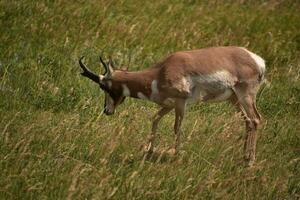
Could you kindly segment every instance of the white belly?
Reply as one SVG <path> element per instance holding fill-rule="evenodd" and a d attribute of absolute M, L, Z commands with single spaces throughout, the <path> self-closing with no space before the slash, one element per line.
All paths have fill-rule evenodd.
<path fill-rule="evenodd" d="M 190 97 L 187 99 L 188 103 L 195 103 L 200 101 L 213 102 L 218 102 L 227 100 L 233 93 L 232 89 L 225 89 L 223 92 L 215 94 L 209 94 L 205 91 L 204 90 L 200 90 L 195 93 Z"/>
<path fill-rule="evenodd" d="M 233 93 L 232 89 L 235 83 L 235 79 L 229 72 L 225 71 L 217 71 L 216 73 L 210 74 L 205 75 L 201 74 L 193 76 L 188 76 L 184 77 L 179 81 L 177 86 L 183 91 L 188 93 L 187 103 L 195 103 L 200 101 L 213 102 L 226 101 Z M 161 103 L 167 106 L 173 106 L 175 102 L 175 98 L 166 98 L 162 102 L 158 101 L 158 103 Z M 155 101 L 155 96 L 151 94 L 151 99 Z"/>
<path fill-rule="evenodd" d="M 226 100 L 232 95 L 233 91 L 231 88 L 233 87 L 235 83 L 234 80 L 231 75 L 226 71 L 220 71 L 213 74 L 205 75 L 201 75 L 190 77 L 186 77 L 186 79 L 189 84 L 190 93 L 190 97 L 188 99 L 188 103 L 193 103 L 199 101 L 217 102 Z"/>

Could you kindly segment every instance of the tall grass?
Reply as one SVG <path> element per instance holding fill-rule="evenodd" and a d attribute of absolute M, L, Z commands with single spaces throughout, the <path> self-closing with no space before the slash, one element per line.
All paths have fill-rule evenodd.
<path fill-rule="evenodd" d="M 152 1 L 121 0 L 117 1 L 98 0 L 84 1 L 34 1 L 24 0 L 14 1 L 2 0 L 0 4 L 0 189 L 0 199 L 296 199 L 300 198 L 300 138 L 299 134 L 300 126 L 300 3 L 291 0 L 209 1 L 172 1 L 168 0 Z M 256 165 L 251 168 L 244 167 L 242 161 L 244 133 L 244 123 L 229 104 L 198 104 L 189 107 L 183 124 L 182 153 L 174 159 L 163 152 L 173 144 L 172 125 L 175 117 L 171 114 L 162 120 L 159 127 L 156 154 L 151 158 L 145 159 L 140 148 L 145 142 L 151 126 L 150 120 L 158 108 L 153 103 L 128 98 L 113 117 L 101 116 L 103 95 L 98 86 L 80 77 L 77 59 L 84 54 L 88 65 L 100 74 L 98 59 L 99 53 L 105 57 L 111 54 L 119 66 L 126 66 L 131 56 L 130 70 L 138 70 L 150 66 L 171 52 L 220 45 L 231 45 L 244 46 L 266 59 L 269 86 L 264 89 L 258 100 L 258 107 L 264 118 L 259 134 Z"/>

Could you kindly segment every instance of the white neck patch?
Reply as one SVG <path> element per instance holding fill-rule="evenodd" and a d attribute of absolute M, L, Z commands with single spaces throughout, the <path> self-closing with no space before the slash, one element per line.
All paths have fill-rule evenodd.
<path fill-rule="evenodd" d="M 153 80 L 151 84 L 151 94 L 150 99 L 154 99 L 158 93 L 159 92 L 158 89 L 157 83 L 158 84 L 157 80 Z"/>
<path fill-rule="evenodd" d="M 244 50 L 249 53 L 251 57 L 256 63 L 258 67 L 258 69 L 262 75 L 263 74 L 265 73 L 265 62 L 261 57 L 256 54 L 252 52 L 251 52 L 245 48 L 241 48 Z"/>
<path fill-rule="evenodd" d="M 122 84 L 123 92 L 123 96 L 130 96 L 130 91 L 126 84 Z"/>
<path fill-rule="evenodd" d="M 148 99 L 142 92 L 138 92 L 137 95 L 138 98 L 141 99 Z"/>

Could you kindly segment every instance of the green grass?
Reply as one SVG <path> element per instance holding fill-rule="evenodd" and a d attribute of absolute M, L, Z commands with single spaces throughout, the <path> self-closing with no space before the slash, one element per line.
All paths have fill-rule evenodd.
<path fill-rule="evenodd" d="M 154 1 L 123 0 L 117 1 L 57 1 L 1 0 L 0 6 L 0 199 L 224 199 L 300 199 L 300 193 L 300 34 L 300 2 L 291 0 L 281 1 L 252 0 L 248 1 L 172 1 L 168 0 Z M 220 45 L 231 45 L 244 46 L 265 58 L 267 65 L 266 77 L 270 84 L 259 96 L 258 107 L 264 119 L 258 134 L 257 159 L 256 165 L 251 168 L 244 167 L 242 162 L 244 133 L 244 123 L 228 103 L 190 105 L 183 123 L 182 152 L 178 157 L 173 158 L 161 153 L 173 144 L 173 113 L 165 117 L 159 125 L 157 144 L 157 152 L 151 159 L 144 159 L 140 147 L 145 142 L 150 131 L 151 119 L 157 109 L 156 105 L 141 100 L 127 99 L 114 116 L 100 116 L 103 105 L 103 92 L 94 84 L 79 75 L 78 57 L 85 54 L 87 66 L 100 73 L 98 55 L 112 55 L 119 66 L 127 65 L 129 57 L 133 57 L 129 69 L 138 70 L 148 67 L 171 52 Z"/>

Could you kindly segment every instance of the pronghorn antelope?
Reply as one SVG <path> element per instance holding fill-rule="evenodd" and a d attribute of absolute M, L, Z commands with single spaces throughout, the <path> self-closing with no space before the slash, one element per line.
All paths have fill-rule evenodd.
<path fill-rule="evenodd" d="M 105 69 L 105 73 L 99 76 L 89 70 L 82 62 L 83 56 L 79 60 L 79 64 L 83 70 L 82 75 L 97 83 L 105 93 L 104 113 L 110 115 L 114 113 L 116 107 L 122 103 L 126 97 L 130 97 L 148 100 L 155 102 L 162 107 L 154 117 L 152 124 L 152 129 L 147 147 L 150 153 L 153 149 L 153 144 L 158 124 L 162 117 L 175 108 L 175 122 L 174 126 L 175 138 L 175 144 L 174 153 L 178 153 L 180 141 L 180 128 L 184 115 L 186 105 L 200 101 L 207 102 L 218 102 L 228 100 L 242 113 L 246 123 L 246 136 L 244 148 L 246 161 L 251 165 L 255 159 L 256 137 L 256 130 L 261 121 L 261 117 L 256 108 L 256 94 L 263 80 L 265 71 L 265 64 L 262 58 L 242 47 L 212 47 L 197 50 L 177 52 L 170 55 L 153 66 L 140 71 L 130 72 L 126 70 L 116 70 L 110 57 L 107 65 L 100 56 L 100 60 Z"/>

